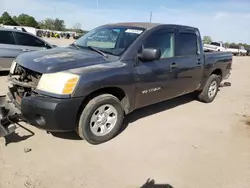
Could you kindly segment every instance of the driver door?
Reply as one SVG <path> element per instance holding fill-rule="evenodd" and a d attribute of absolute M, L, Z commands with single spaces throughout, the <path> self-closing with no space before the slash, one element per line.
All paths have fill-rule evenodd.
<path fill-rule="evenodd" d="M 146 38 L 142 45 L 142 48 L 153 48 L 161 50 L 161 58 L 158 60 L 144 62 L 139 60 L 139 61 L 136 67 L 137 80 L 138 80 L 136 87 L 137 91 L 137 99 L 136 108 L 144 107 L 145 106 L 166 100 L 175 96 L 178 92 L 178 87 L 176 84 L 178 81 L 176 77 L 175 56 L 175 49 L 174 45 L 175 37 L 175 33 L 174 29 L 162 29 L 153 32 L 150 36 Z"/>

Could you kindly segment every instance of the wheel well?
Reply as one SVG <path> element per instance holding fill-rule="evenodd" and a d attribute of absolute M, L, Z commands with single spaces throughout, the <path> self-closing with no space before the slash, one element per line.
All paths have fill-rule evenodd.
<path fill-rule="evenodd" d="M 222 77 L 222 71 L 220 69 L 216 69 L 212 72 L 211 76 L 213 74 L 218 75 L 221 79 Z"/>
<path fill-rule="evenodd" d="M 125 91 L 117 87 L 106 87 L 97 90 L 89 94 L 84 100 L 82 104 L 82 107 L 83 109 L 88 102 L 88 101 L 101 94 L 110 94 L 118 98 L 121 102 L 121 104 L 126 114 L 129 112 L 129 103 L 128 96 L 127 98 Z"/>

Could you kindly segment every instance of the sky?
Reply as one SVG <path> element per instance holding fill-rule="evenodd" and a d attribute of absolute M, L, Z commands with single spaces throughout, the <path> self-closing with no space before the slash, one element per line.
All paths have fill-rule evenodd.
<path fill-rule="evenodd" d="M 140 0 L 0 0 L 0 14 L 7 10 L 12 15 L 18 15 L 22 13 L 30 14 L 38 20 L 42 20 L 49 17 L 53 19 L 57 17 L 64 20 L 67 27 L 71 27 L 77 23 L 81 24 L 82 29 L 89 30 L 97 26 L 108 23 L 139 21 L 144 22 L 148 22 L 150 18 L 150 12 L 152 12 L 152 22 L 171 24 L 177 24 L 193 26 L 199 28 L 202 36 L 206 35 L 211 36 L 214 41 L 235 42 L 250 43 L 250 0 L 144 0 L 146 1 Z"/>

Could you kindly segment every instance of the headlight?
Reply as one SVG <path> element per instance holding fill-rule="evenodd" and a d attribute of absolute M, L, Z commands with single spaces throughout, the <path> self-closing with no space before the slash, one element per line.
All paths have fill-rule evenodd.
<path fill-rule="evenodd" d="M 63 72 L 59 72 L 57 73 L 43 74 L 39 81 L 37 88 L 37 90 L 39 90 L 55 94 L 72 94 L 79 80 L 79 76 L 71 73 Z"/>

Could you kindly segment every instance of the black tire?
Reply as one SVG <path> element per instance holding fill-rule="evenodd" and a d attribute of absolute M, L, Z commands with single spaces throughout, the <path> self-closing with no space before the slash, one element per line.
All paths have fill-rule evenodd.
<path fill-rule="evenodd" d="M 83 139 L 84 139 L 89 143 L 94 145 L 103 143 L 115 137 L 119 132 L 123 123 L 124 113 L 124 111 L 119 100 L 119 99 L 112 95 L 108 94 L 102 94 L 90 100 L 85 107 L 82 112 L 80 116 L 79 122 L 77 130 L 78 135 Z M 94 134 L 91 130 L 90 123 L 92 115 L 93 115 L 98 108 L 103 105 L 112 105 L 115 109 L 117 112 L 117 120 L 113 128 L 112 128 L 110 132 L 103 136 L 98 136 Z"/>
<path fill-rule="evenodd" d="M 201 91 L 198 95 L 198 99 L 202 102 L 206 103 L 210 103 L 214 101 L 214 100 L 217 95 L 219 88 L 220 83 L 221 81 L 219 76 L 214 74 L 212 74 L 207 81 L 204 88 L 203 87 L 202 93 Z M 216 82 L 216 89 L 215 93 L 211 98 L 209 95 L 209 89 L 212 83 L 213 84 L 214 82 Z"/>

